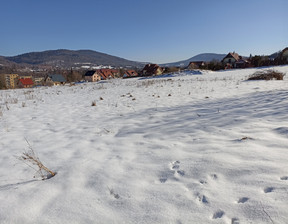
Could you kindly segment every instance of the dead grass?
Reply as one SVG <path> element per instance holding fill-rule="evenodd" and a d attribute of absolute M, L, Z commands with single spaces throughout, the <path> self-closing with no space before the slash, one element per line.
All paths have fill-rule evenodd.
<path fill-rule="evenodd" d="M 94 101 L 96 100 L 92 101 L 91 106 L 96 106 L 96 101 Z"/>
<path fill-rule="evenodd" d="M 34 179 L 38 174 L 42 179 L 43 180 L 48 179 L 56 175 L 56 173 L 52 171 L 45 166 L 43 164 L 35 153 L 35 152 L 29 143 L 27 139 L 26 139 L 29 149 L 28 151 L 23 152 L 21 156 L 17 157 L 19 160 L 23 162 L 28 166 L 35 170 L 36 170 L 36 175 L 34 175 Z"/>
<path fill-rule="evenodd" d="M 249 77 L 248 80 L 283 80 L 284 76 L 285 76 L 285 74 L 274 70 L 266 70 L 264 71 L 256 72 Z"/>

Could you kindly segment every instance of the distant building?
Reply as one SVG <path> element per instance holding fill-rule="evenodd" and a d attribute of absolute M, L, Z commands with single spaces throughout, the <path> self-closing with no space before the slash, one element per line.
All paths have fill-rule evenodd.
<path fill-rule="evenodd" d="M 146 64 L 142 71 L 142 75 L 144 76 L 148 76 L 159 75 L 163 73 L 163 70 L 159 65 L 155 64 Z"/>
<path fill-rule="evenodd" d="M 19 75 L 17 74 L 0 74 L 0 86 L 3 86 L 7 88 L 15 88 L 17 85 Z"/>
<path fill-rule="evenodd" d="M 23 79 L 30 78 L 32 79 L 32 76 L 30 75 L 23 75 L 19 76 L 19 79 Z"/>
<path fill-rule="evenodd" d="M 55 85 L 64 85 L 66 82 L 66 80 L 63 75 L 59 74 L 49 74 L 51 75 L 47 75 L 44 79 L 45 86 L 46 85 L 50 86 Z"/>
<path fill-rule="evenodd" d="M 35 87 L 36 86 L 42 86 L 44 83 L 44 77 L 34 77 L 33 79 Z"/>
<path fill-rule="evenodd" d="M 85 76 L 85 80 L 91 82 L 96 82 L 102 80 L 110 79 L 120 77 L 120 74 L 118 70 L 116 69 L 96 69 L 98 70 L 93 70 L 86 72 Z"/>
<path fill-rule="evenodd" d="M 233 53 L 229 52 L 222 60 L 223 66 L 224 64 L 225 69 L 236 68 L 243 68 L 247 67 L 248 63 L 248 61 L 244 59 L 236 53 L 234 51 Z"/>
<path fill-rule="evenodd" d="M 203 61 L 194 61 L 190 62 L 187 68 L 191 70 L 196 69 L 198 69 L 204 66 L 205 66 L 205 62 Z"/>
<path fill-rule="evenodd" d="M 95 71 L 100 75 L 102 80 L 110 79 L 120 77 L 120 75 L 119 70 L 115 69 L 99 69 Z"/>
<path fill-rule="evenodd" d="M 137 77 L 138 75 L 138 73 L 134 70 L 126 70 L 125 72 L 124 70 L 123 78 L 128 78 Z"/>
<path fill-rule="evenodd" d="M 33 78 L 21 78 L 23 77 L 19 78 L 18 83 L 18 87 L 21 88 L 32 88 L 34 84 L 33 80 L 31 79 Z"/>
<path fill-rule="evenodd" d="M 94 70 L 90 70 L 92 71 L 87 71 L 85 74 L 85 80 L 89 82 L 96 82 L 101 80 L 101 76 Z"/>
<path fill-rule="evenodd" d="M 288 47 L 283 50 L 282 51 L 280 55 L 281 60 L 285 63 L 288 63 Z"/>

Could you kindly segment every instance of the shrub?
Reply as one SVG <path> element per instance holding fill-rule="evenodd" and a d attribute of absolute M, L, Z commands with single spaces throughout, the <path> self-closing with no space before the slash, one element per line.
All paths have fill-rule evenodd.
<path fill-rule="evenodd" d="M 285 75 L 284 73 L 279 72 L 272 70 L 265 70 L 267 71 L 263 71 L 257 72 L 251 75 L 248 79 L 249 80 L 283 80 L 283 79 Z"/>
<path fill-rule="evenodd" d="M 48 179 L 56 175 L 56 173 L 52 171 L 45 166 L 43 164 L 40 160 L 39 158 L 34 151 L 32 147 L 29 143 L 27 139 L 26 140 L 26 141 L 29 147 L 29 150 L 22 153 L 22 155 L 18 157 L 17 158 L 22 161 L 31 168 L 36 170 L 36 174 L 40 176 L 42 179 L 43 180 Z M 35 174 L 34 179 L 36 176 Z M 35 167 L 37 168 L 34 168 Z"/>

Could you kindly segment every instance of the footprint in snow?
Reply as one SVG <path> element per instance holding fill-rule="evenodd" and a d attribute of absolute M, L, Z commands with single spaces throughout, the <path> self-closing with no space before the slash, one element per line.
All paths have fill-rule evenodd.
<path fill-rule="evenodd" d="M 185 171 L 184 170 L 180 170 L 180 161 L 175 161 L 171 163 L 171 170 L 173 170 L 176 175 L 176 173 L 182 176 L 186 175 L 185 174 Z"/>
<path fill-rule="evenodd" d="M 209 204 L 208 199 L 205 195 L 197 194 L 197 199 L 201 202 L 205 204 L 208 204 L 208 202 Z"/>
<path fill-rule="evenodd" d="M 279 179 L 283 180 L 288 180 L 288 176 L 284 176 Z"/>
<path fill-rule="evenodd" d="M 275 188 L 273 187 L 267 187 L 264 189 L 264 193 L 269 193 L 273 192 Z"/>
<path fill-rule="evenodd" d="M 222 218 L 225 213 L 224 211 L 220 210 L 219 210 L 214 213 L 212 218 L 215 219 Z"/>
<path fill-rule="evenodd" d="M 177 173 L 182 176 L 186 175 L 185 174 L 185 171 L 183 170 L 177 170 Z"/>
<path fill-rule="evenodd" d="M 180 161 L 175 161 L 171 163 L 171 169 L 174 170 L 178 170 L 180 167 Z"/>
<path fill-rule="evenodd" d="M 185 171 L 180 169 L 180 161 L 175 161 L 170 163 L 170 170 L 168 171 L 163 172 L 160 177 L 159 179 L 160 183 L 164 183 L 170 178 L 175 179 L 173 180 L 178 180 L 177 175 L 179 178 L 179 174 L 180 176 L 184 176 L 185 175 Z"/>
<path fill-rule="evenodd" d="M 240 224 L 240 222 L 238 218 L 232 218 L 231 223 L 232 224 Z"/>
<path fill-rule="evenodd" d="M 247 197 L 243 197 L 239 199 L 237 203 L 245 203 L 250 199 Z"/>
<path fill-rule="evenodd" d="M 203 180 L 200 180 L 199 182 L 204 185 L 205 184 L 207 184 L 207 181 Z"/>
<path fill-rule="evenodd" d="M 211 174 L 210 176 L 213 180 L 217 180 L 218 178 L 219 177 L 215 174 Z"/>
<path fill-rule="evenodd" d="M 159 180 L 161 183 L 165 183 L 167 180 L 167 178 L 161 178 Z"/>
<path fill-rule="evenodd" d="M 108 188 L 110 195 L 114 197 L 115 199 L 119 199 L 120 198 L 119 194 L 115 193 L 113 189 Z"/>
<path fill-rule="evenodd" d="M 208 178 L 209 180 L 209 178 L 213 180 L 217 180 L 218 178 L 219 177 L 215 174 L 210 174 Z M 199 183 L 203 185 L 207 184 L 209 181 L 205 180 L 201 179 L 203 180 L 199 180 Z"/>

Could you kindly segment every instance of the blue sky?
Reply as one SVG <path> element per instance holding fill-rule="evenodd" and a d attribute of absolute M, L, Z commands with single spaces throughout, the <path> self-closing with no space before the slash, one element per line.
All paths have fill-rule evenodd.
<path fill-rule="evenodd" d="M 243 0 L 239 1 L 223 0 L 144 0 L 52 0 L 48 1 L 40 0 L 10 0 L 1 2 L 0 15 L 0 56 L 12 56 L 29 52 L 59 49 L 69 49 L 74 50 L 89 49 L 137 61 L 161 63 L 172 62 L 187 59 L 200 53 L 227 53 L 231 51 L 235 51 L 242 55 L 271 54 L 288 46 L 288 0 Z"/>

